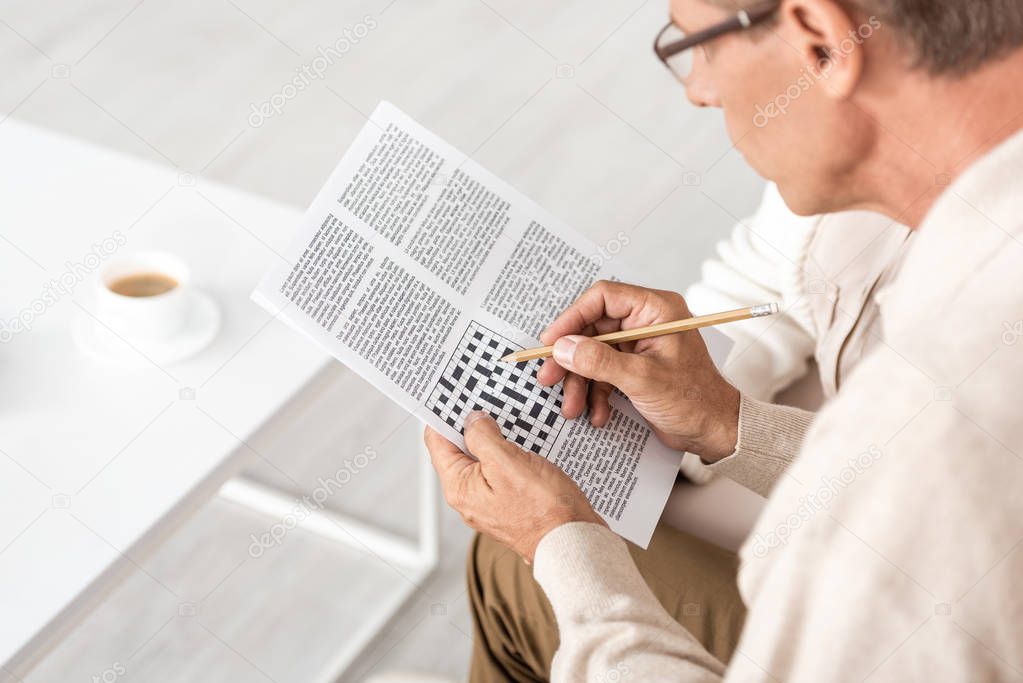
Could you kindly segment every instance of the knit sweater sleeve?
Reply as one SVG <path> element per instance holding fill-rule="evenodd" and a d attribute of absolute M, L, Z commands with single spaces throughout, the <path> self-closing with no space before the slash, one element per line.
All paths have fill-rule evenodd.
<path fill-rule="evenodd" d="M 740 403 L 737 446 L 733 454 L 709 466 L 709 470 L 728 477 L 766 498 L 775 484 L 795 458 L 799 452 L 815 413 L 796 408 L 764 402 L 743 394 Z"/>
<path fill-rule="evenodd" d="M 553 608 L 561 637 L 560 647 L 552 662 L 551 681 L 570 683 L 613 680 L 657 681 L 672 680 L 700 682 L 720 681 L 726 668 L 665 611 L 642 578 L 622 539 L 602 525 L 577 522 L 560 526 L 547 534 L 541 541 L 535 553 L 534 576 L 546 593 Z"/>

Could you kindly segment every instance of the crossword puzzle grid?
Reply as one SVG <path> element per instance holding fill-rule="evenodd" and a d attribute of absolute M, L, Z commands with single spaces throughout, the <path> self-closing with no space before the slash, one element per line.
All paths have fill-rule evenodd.
<path fill-rule="evenodd" d="M 560 387 L 547 388 L 537 384 L 536 377 L 538 363 L 518 364 L 503 363 L 499 359 L 519 348 L 501 336 L 476 322 L 472 321 L 460 341 L 425 406 L 457 431 L 463 432 L 464 417 L 474 410 L 484 410 L 496 419 L 506 437 L 523 448 L 546 457 L 555 442 L 564 422 L 560 412 L 562 400 Z"/>

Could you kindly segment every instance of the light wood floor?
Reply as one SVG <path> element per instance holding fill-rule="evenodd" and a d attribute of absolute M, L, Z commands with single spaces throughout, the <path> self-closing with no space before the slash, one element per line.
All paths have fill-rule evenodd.
<path fill-rule="evenodd" d="M 656 286 L 680 289 L 697 277 L 697 266 L 736 221 L 755 207 L 761 184 L 730 145 L 717 112 L 694 109 L 654 57 L 649 44 L 667 16 L 667 0 L 310 0 L 300 3 L 241 0 L 67 0 L 54 5 L 28 0 L 8 0 L 0 5 L 0 120 L 11 115 L 192 173 L 305 207 L 378 100 L 389 99 L 560 217 L 632 263 Z M 249 534 L 265 531 L 268 520 L 216 499 L 184 525 L 23 679 L 34 682 L 124 679 L 140 681 L 305 681 L 319 668 L 381 592 L 402 579 L 391 567 L 355 551 L 341 550 L 297 530 L 257 560 L 248 556 Z M 415 531 L 415 470 L 420 428 L 362 381 L 339 366 L 324 383 L 320 397 L 305 414 L 252 444 L 265 459 L 248 474 L 285 487 L 308 486 L 337 469 L 338 461 L 372 445 L 380 455 L 329 503 L 407 534 Z M 399 667 L 463 676 L 471 633 L 461 574 L 468 534 L 455 514 L 445 511 L 441 569 L 348 674 L 350 680 Z M 348 30 L 360 35 L 359 23 L 376 26 L 277 113 L 253 126 L 252 114 Z"/>

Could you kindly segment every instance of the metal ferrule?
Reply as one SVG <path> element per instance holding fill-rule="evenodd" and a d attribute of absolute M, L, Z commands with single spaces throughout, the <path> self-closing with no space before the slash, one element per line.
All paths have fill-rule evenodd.
<path fill-rule="evenodd" d="M 778 313 L 780 309 L 777 303 L 770 303 L 754 306 L 750 308 L 751 315 L 754 317 L 762 317 Z"/>

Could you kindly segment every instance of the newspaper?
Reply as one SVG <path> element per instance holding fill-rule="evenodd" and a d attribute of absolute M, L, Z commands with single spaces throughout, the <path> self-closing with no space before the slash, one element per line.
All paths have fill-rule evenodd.
<path fill-rule="evenodd" d="M 577 482 L 594 508 L 617 534 L 646 548 L 675 480 L 682 454 L 662 445 L 623 394 L 612 396 L 612 415 L 605 428 L 593 428 L 586 417 L 568 421 L 561 416 L 561 387 L 545 388 L 536 383 L 537 361 L 513 366 L 499 359 L 514 350 L 538 346 L 540 332 L 598 278 L 639 282 L 605 249 L 601 249 L 385 101 L 378 106 L 304 216 L 284 259 L 268 272 L 252 296 L 260 304 L 301 331 L 412 414 L 464 448 L 462 421 L 471 410 L 482 409 L 494 415 L 507 439 L 554 462 Z M 704 334 L 718 363 L 731 345 L 720 332 Z"/>

